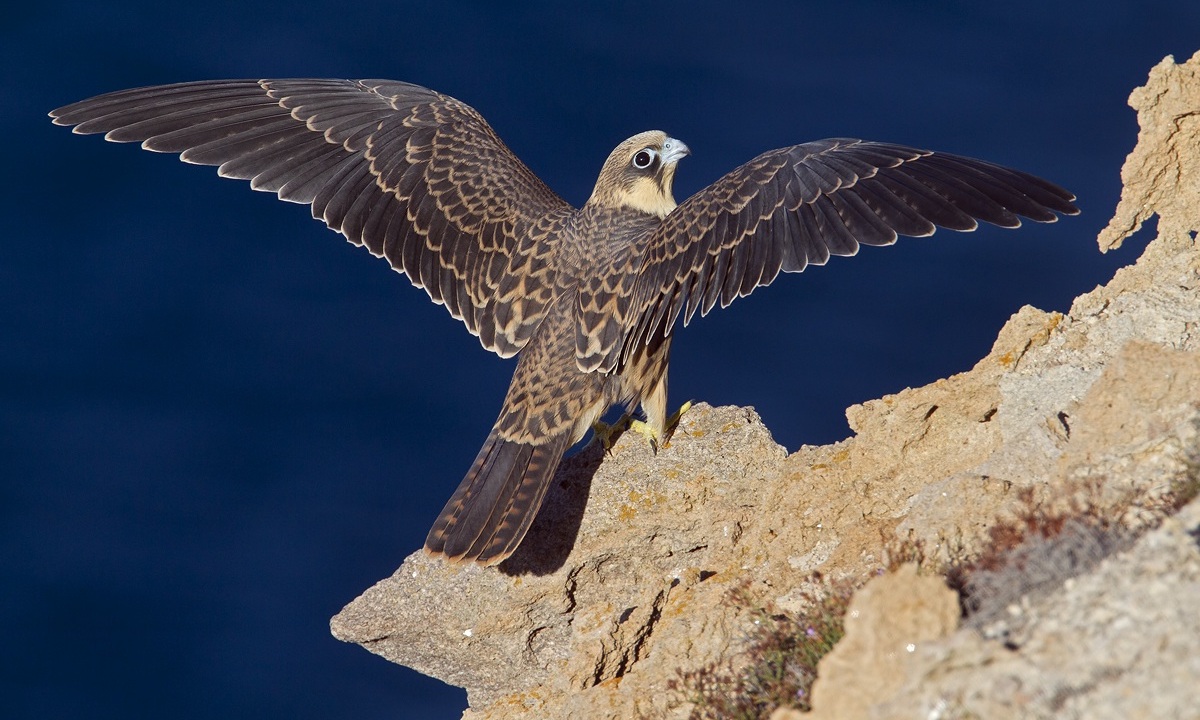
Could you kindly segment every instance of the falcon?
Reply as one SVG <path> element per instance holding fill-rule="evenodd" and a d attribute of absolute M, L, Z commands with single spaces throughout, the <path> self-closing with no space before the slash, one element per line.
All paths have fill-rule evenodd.
<path fill-rule="evenodd" d="M 252 188 L 311 207 L 313 216 L 403 273 L 497 354 L 520 357 L 498 418 L 473 463 L 426 537 L 426 551 L 457 561 L 498 564 L 514 552 L 530 528 L 563 455 L 613 405 L 642 408 L 652 437 L 661 439 L 667 429 L 667 371 L 673 327 L 768 285 L 779 275 L 855 254 L 861 245 L 890 245 L 900 236 L 928 236 L 938 228 L 973 231 L 981 220 L 1007 229 L 1078 213 L 1072 193 L 1038 177 L 977 159 L 878 142 L 832 138 L 768 151 L 743 164 L 677 206 L 671 189 L 677 166 L 690 148 L 661 131 L 642 132 L 620 143 L 605 160 L 591 195 L 580 209 L 562 200 L 514 155 L 477 111 L 452 97 L 412 84 L 385 80 L 288 79 L 190 82 L 114 92 L 65 106 L 50 113 L 55 123 L 117 142 L 139 141 L 146 150 L 178 154 L 184 162 L 217 166 L 219 176 L 249 180 Z"/>

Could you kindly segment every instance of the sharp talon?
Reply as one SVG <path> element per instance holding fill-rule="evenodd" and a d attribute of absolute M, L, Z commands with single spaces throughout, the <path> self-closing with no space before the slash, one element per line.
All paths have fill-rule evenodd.
<path fill-rule="evenodd" d="M 682 417 L 693 405 L 693 401 L 689 400 L 682 404 L 676 412 L 670 416 L 665 424 L 662 447 L 665 449 L 670 446 L 670 440 L 674 433 Z"/>
<path fill-rule="evenodd" d="M 593 437 L 592 442 L 600 442 L 605 452 L 610 452 L 612 443 L 612 435 L 613 427 L 601 421 L 597 421 L 592 424 Z"/>
<path fill-rule="evenodd" d="M 616 441 L 625 430 L 628 429 L 630 419 L 628 415 L 625 415 L 616 422 L 610 425 L 601 421 L 594 422 L 592 426 L 593 434 L 593 441 L 598 440 L 602 445 L 606 453 L 611 453 L 613 447 Z"/>
<path fill-rule="evenodd" d="M 635 419 L 628 414 L 624 415 L 616 422 L 610 425 L 601 421 L 597 421 L 592 425 L 593 433 L 593 441 L 600 440 L 606 452 L 611 452 L 613 446 L 622 433 L 628 430 L 643 436 L 647 440 L 655 454 L 661 449 L 667 449 L 670 445 L 669 441 L 683 414 L 693 406 L 693 401 L 687 401 L 673 414 L 667 420 L 661 435 L 647 422 Z"/>
<path fill-rule="evenodd" d="M 639 420 L 631 419 L 629 422 L 629 430 L 636 432 L 644 437 L 649 443 L 654 453 L 657 453 L 660 446 L 660 439 L 657 432 L 648 423 Z"/>

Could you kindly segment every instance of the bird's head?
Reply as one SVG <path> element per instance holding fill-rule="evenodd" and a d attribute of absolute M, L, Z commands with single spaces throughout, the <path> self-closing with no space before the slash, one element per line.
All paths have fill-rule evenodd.
<path fill-rule="evenodd" d="M 659 131 L 647 131 L 627 139 L 614 149 L 603 166 L 588 204 L 615 208 L 628 208 L 665 218 L 676 205 L 672 192 L 672 183 L 678 161 L 691 152 L 684 143 Z"/>

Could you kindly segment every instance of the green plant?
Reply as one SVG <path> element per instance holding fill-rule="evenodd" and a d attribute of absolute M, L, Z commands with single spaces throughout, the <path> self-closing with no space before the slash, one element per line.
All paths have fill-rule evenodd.
<path fill-rule="evenodd" d="M 739 588 L 730 594 L 730 602 L 745 609 L 752 625 L 745 652 L 739 655 L 736 662 L 715 663 L 690 671 L 681 671 L 669 685 L 670 689 L 692 704 L 691 720 L 754 720 L 767 717 L 778 707 L 790 707 L 810 711 L 811 687 L 817 675 L 817 664 L 843 636 L 843 616 L 857 584 L 849 581 L 827 582 L 817 573 L 811 579 L 818 589 L 804 594 L 805 609 L 795 614 L 783 613 L 750 597 L 747 587 Z"/>

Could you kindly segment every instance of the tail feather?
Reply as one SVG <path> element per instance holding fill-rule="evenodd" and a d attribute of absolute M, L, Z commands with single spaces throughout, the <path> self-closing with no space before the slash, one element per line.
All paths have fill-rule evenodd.
<path fill-rule="evenodd" d="M 425 547 L 431 553 L 442 554 L 455 561 L 473 561 L 488 565 L 497 564 L 512 554 L 523 539 L 539 509 L 569 440 L 565 433 L 536 445 L 505 440 L 493 429 L 457 490 L 447 503 L 427 536 Z"/>

